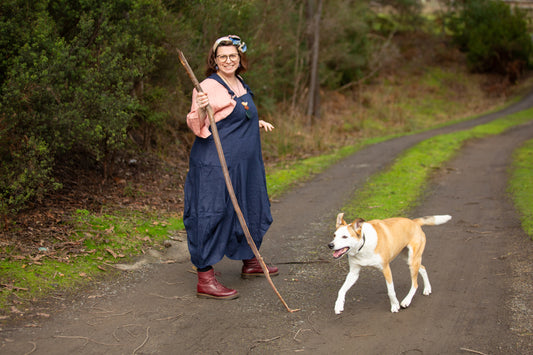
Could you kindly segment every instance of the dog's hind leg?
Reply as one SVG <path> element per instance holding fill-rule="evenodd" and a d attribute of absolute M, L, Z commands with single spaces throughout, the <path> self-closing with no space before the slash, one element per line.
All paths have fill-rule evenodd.
<path fill-rule="evenodd" d="M 421 265 L 419 270 L 419 274 L 421 275 L 423 279 L 424 285 L 423 295 L 430 295 L 432 291 L 431 285 L 429 281 L 428 275 L 426 269 L 423 265 Z"/>
<path fill-rule="evenodd" d="M 400 306 L 403 308 L 407 308 L 410 304 L 418 288 L 418 274 L 421 267 L 421 257 L 423 250 L 422 248 L 418 248 L 415 246 L 411 245 L 406 248 L 408 251 L 408 258 L 407 260 L 411 276 L 411 287 L 408 293 L 402 301 Z"/>
<path fill-rule="evenodd" d="M 418 273 L 422 276 L 424 284 L 423 295 L 427 295 L 431 294 L 431 287 L 426 269 L 423 265 L 419 265 L 418 272 L 415 273 L 413 269 L 411 272 L 415 275 L 412 281 L 412 286 L 407 296 L 402 300 L 401 305 L 403 308 L 407 308 L 410 304 L 418 287 L 417 283 L 417 279 Z"/>
<path fill-rule="evenodd" d="M 338 293 L 337 299 L 335 303 L 335 314 L 339 314 L 344 311 L 345 297 L 347 292 L 356 282 L 359 276 L 360 270 L 360 266 L 350 263 L 350 270 L 346 278 L 344 283 L 340 289 Z"/>
<path fill-rule="evenodd" d="M 412 281 L 410 290 L 409 291 L 405 298 L 402 300 L 401 305 L 402 308 L 407 308 L 410 304 L 417 290 L 418 286 L 418 279 L 417 281 L 419 271 L 420 269 L 420 263 L 418 262 L 414 262 L 409 266 L 411 275 L 411 281 Z"/>
<path fill-rule="evenodd" d="M 388 295 L 391 305 L 391 312 L 395 313 L 399 311 L 400 307 L 400 305 L 395 292 L 393 280 L 391 271 L 390 266 L 389 264 L 386 264 L 383 268 L 382 272 L 386 280 Z"/>

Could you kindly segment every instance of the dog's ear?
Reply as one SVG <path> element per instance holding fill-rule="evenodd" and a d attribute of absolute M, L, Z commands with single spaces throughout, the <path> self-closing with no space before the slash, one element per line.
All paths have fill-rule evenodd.
<path fill-rule="evenodd" d="M 345 213 L 340 213 L 337 215 L 336 224 L 336 228 L 337 228 L 342 225 L 346 225 L 347 224 L 344 220 L 343 218 L 344 214 Z"/>
<path fill-rule="evenodd" d="M 360 235 L 361 233 L 361 231 L 362 225 L 364 221 L 362 218 L 358 218 L 351 223 L 347 225 L 347 227 L 353 234 L 354 235 Z"/>
<path fill-rule="evenodd" d="M 365 220 L 361 218 L 356 218 L 352 223 L 353 226 L 356 231 L 359 231 L 361 228 L 364 221 L 365 223 Z"/>

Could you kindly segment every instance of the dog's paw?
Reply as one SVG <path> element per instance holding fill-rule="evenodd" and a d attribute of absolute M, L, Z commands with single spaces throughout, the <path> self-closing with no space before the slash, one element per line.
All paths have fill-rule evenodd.
<path fill-rule="evenodd" d="M 404 308 L 408 308 L 410 304 L 411 300 L 408 301 L 404 300 L 403 300 L 401 304 L 401 307 Z"/>
<path fill-rule="evenodd" d="M 335 306 L 335 314 L 337 314 L 337 315 L 342 313 L 344 311 L 344 307 L 343 306 L 339 307 Z"/>
<path fill-rule="evenodd" d="M 400 308 L 400 307 L 399 303 L 395 302 L 397 303 L 391 303 L 391 311 L 392 313 L 396 313 L 399 312 Z"/>
<path fill-rule="evenodd" d="M 431 287 L 425 287 L 423 291 L 423 295 L 427 296 L 431 294 L 432 291 Z"/>
<path fill-rule="evenodd" d="M 343 312 L 344 310 L 344 302 L 338 301 L 335 303 L 335 307 L 334 310 L 337 315 Z"/>

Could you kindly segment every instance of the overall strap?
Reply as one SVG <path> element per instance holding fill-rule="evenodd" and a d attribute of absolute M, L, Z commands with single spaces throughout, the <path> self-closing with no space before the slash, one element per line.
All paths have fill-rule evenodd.
<path fill-rule="evenodd" d="M 233 91 L 225 82 L 217 73 L 214 73 L 208 78 L 213 79 L 225 87 L 232 98 L 235 98 L 236 96 L 236 95 Z"/>
<path fill-rule="evenodd" d="M 225 87 L 228 91 L 230 95 L 233 98 L 237 97 L 235 93 L 217 73 L 213 73 L 213 74 L 209 76 L 209 78 L 215 80 Z M 249 93 L 253 98 L 253 93 L 248 85 L 246 84 L 241 76 L 237 75 L 237 79 L 241 82 L 247 93 Z"/>

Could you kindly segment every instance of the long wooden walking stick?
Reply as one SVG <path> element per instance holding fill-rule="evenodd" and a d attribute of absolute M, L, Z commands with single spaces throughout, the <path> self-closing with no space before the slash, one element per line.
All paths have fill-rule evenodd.
<path fill-rule="evenodd" d="M 239 205 L 233 188 L 222 147 L 216 124 L 212 107 L 209 104 L 206 108 L 214 140 L 228 191 L 234 208 L 239 220 L 241 226 L 244 232 L 247 241 L 255 256 L 259 262 L 264 273 L 269 283 L 289 313 L 295 312 L 300 310 L 289 308 L 272 281 L 267 267 L 254 242 L 249 231 L 245 220 Z M 198 92 L 203 92 L 203 91 L 195 75 L 182 52 L 178 49 L 178 54 L 180 61 L 184 67 Z"/>

